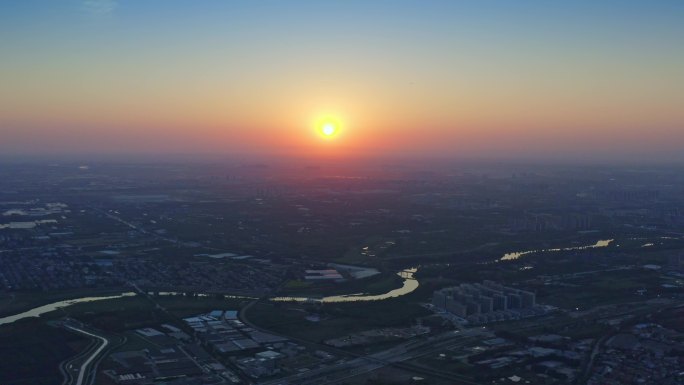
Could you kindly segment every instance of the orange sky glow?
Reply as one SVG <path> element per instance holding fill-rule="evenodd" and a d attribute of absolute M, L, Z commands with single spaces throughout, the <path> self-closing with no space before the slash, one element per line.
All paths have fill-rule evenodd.
<path fill-rule="evenodd" d="M 476 5 L 463 6 L 437 0 L 418 10 L 407 1 L 392 7 L 353 1 L 326 5 L 295 0 L 290 9 L 269 1 L 261 7 L 212 5 L 215 9 L 189 9 L 174 2 L 143 5 L 136 2 L 116 1 L 96 14 L 71 3 L 42 5 L 28 0 L 24 6 L 0 6 L 0 83 L 0 151 L 7 153 L 235 153 L 322 156 L 368 155 L 513 156 L 568 154 L 669 154 L 684 149 L 684 53 L 680 46 L 684 31 L 681 8 L 675 2 L 625 10 L 585 3 L 538 7 L 536 19 L 524 8 L 494 14 Z M 320 121 L 334 119 L 339 130 L 331 139 L 320 136 Z"/>

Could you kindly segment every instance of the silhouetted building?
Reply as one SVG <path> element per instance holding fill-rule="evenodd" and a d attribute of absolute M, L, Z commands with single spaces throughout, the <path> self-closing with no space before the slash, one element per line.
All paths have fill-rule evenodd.
<path fill-rule="evenodd" d="M 442 310 L 473 322 L 481 323 L 519 318 L 522 312 L 535 308 L 535 294 L 531 292 L 508 287 L 487 280 L 480 284 L 464 284 L 454 287 L 444 288 L 434 293 L 432 302 L 434 306 Z"/>

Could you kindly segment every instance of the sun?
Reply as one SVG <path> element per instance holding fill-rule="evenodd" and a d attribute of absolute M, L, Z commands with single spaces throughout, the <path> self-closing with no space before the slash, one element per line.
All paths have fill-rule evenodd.
<path fill-rule="evenodd" d="M 336 127 L 331 123 L 325 123 L 322 127 L 321 132 L 326 136 L 333 136 L 336 131 Z"/>
<path fill-rule="evenodd" d="M 324 119 L 326 120 L 319 121 L 317 125 L 317 129 L 319 133 L 323 138 L 327 139 L 331 139 L 335 137 L 339 134 L 340 130 L 339 128 L 340 126 L 337 121 L 330 119 Z"/>

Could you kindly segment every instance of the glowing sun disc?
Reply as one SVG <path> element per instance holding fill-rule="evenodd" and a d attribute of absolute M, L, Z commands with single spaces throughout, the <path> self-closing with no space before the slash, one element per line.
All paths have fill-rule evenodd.
<path fill-rule="evenodd" d="M 325 123 L 322 127 L 321 132 L 326 136 L 332 136 L 336 131 L 334 124 L 330 123 Z"/>

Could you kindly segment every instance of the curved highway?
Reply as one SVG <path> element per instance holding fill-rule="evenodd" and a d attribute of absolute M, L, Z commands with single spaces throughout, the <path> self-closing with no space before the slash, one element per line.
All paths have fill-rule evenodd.
<path fill-rule="evenodd" d="M 67 328 L 76 332 L 83 334 L 101 341 L 102 343 L 98 348 L 93 351 L 88 358 L 84 361 L 79 370 L 79 373 L 75 385 L 84 385 L 84 379 L 86 378 L 86 374 L 90 371 L 89 367 L 98 355 L 109 345 L 109 341 L 105 338 L 82 329 L 77 328 L 69 325 L 63 325 Z"/>

